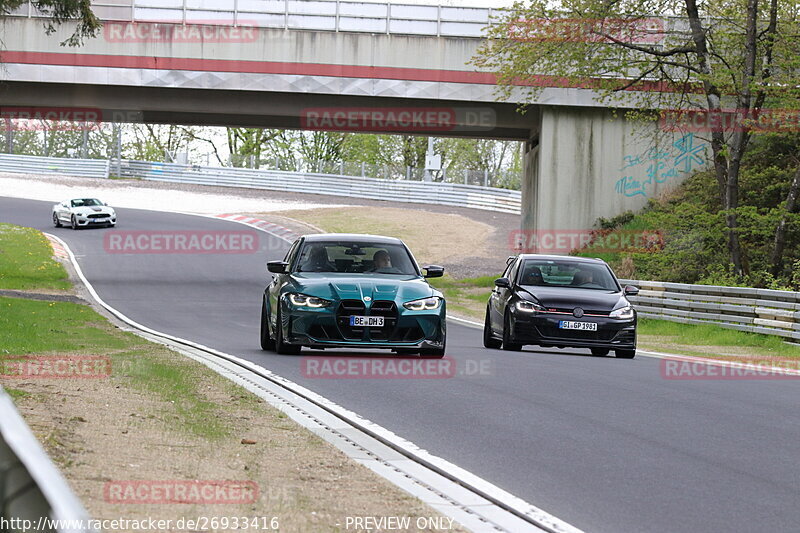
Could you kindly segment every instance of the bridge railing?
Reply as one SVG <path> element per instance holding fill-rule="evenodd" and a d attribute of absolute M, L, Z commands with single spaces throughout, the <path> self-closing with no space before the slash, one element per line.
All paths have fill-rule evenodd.
<path fill-rule="evenodd" d="M 202 24 L 311 30 L 464 37 L 480 37 L 494 15 L 500 9 L 384 2 L 346 0 L 218 0 L 213 2 L 205 0 L 92 0 L 92 10 L 103 21 L 154 22 L 180 24 Z M 12 11 L 11 16 L 43 17 L 29 2 Z"/>
<path fill-rule="evenodd" d="M 640 316 L 690 324 L 710 324 L 742 331 L 778 336 L 794 340 L 800 340 L 800 292 L 752 288 L 686 284 L 665 282 L 632 280 L 619 280 L 624 285 L 634 285 L 640 288 L 639 296 L 628 298 Z"/>
<path fill-rule="evenodd" d="M 51 461 L 16 409 L 9 395 L 0 386 L 0 517 L 6 525 L 2 531 L 31 531 L 67 533 L 90 532 L 89 517 L 81 504 Z"/>

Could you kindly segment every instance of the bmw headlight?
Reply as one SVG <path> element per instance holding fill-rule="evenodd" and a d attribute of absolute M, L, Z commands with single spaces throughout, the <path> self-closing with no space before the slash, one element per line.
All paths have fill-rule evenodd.
<path fill-rule="evenodd" d="M 634 311 L 631 305 L 628 305 L 612 311 L 609 315 L 611 318 L 628 319 L 632 319 L 634 315 Z"/>
<path fill-rule="evenodd" d="M 290 303 L 296 307 L 320 308 L 328 306 L 331 302 L 329 300 L 297 293 L 289 293 L 288 296 Z"/>
<path fill-rule="evenodd" d="M 544 312 L 547 310 L 542 306 L 531 301 L 523 300 L 519 300 L 516 304 L 516 310 L 528 313 L 533 313 Z"/>
<path fill-rule="evenodd" d="M 440 307 L 442 299 L 438 297 L 430 297 L 426 298 L 410 301 L 403 304 L 406 309 L 417 311 L 428 310 L 434 310 Z"/>

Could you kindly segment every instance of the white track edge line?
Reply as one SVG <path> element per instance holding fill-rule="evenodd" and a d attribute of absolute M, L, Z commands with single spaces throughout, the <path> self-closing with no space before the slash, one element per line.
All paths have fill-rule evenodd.
<path fill-rule="evenodd" d="M 499 502 L 517 514 L 534 521 L 536 525 L 556 533 L 583 533 L 579 529 L 468 471 L 430 453 L 411 442 L 312 391 L 251 362 L 229 354 L 224 353 L 197 343 L 154 330 L 134 321 L 102 300 L 84 274 L 73 252 L 66 242 L 54 235 L 48 234 L 62 243 L 80 279 L 96 302 L 119 319 L 143 331 L 206 351 L 235 362 L 241 366 L 263 374 L 293 392 L 323 406 L 331 412 L 361 430 L 375 435 L 423 465 L 446 474 L 470 490 L 491 501 Z M 228 220 L 246 225 L 267 233 L 272 233 L 256 226 L 240 221 Z M 200 216 L 222 220 L 227 219 L 201 214 Z"/>
<path fill-rule="evenodd" d="M 657 359 L 668 360 L 672 360 L 732 368 L 737 369 L 751 370 L 779 374 L 800 376 L 800 369 L 790 369 L 766 365 L 758 365 L 740 362 L 705 358 L 701 357 L 637 349 L 636 354 L 642 356 Z M 476 329 L 484 328 L 482 323 L 454 316 L 448 315 L 448 319 L 466 326 Z"/>

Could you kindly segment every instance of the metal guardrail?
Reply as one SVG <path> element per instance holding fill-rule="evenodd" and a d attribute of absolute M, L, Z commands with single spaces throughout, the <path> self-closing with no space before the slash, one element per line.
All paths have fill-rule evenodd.
<path fill-rule="evenodd" d="M 108 178 L 110 171 L 121 177 L 158 181 L 230 187 L 236 187 L 373 199 L 399 202 L 422 203 L 464 207 L 518 214 L 521 208 L 521 192 L 515 190 L 450 183 L 370 178 L 331 174 L 325 174 L 228 167 L 206 167 L 166 163 L 126 160 L 118 161 L 57 158 L 4 154 L 0 154 L 0 172 L 39 174 L 47 173 L 72 176 Z"/>
<path fill-rule="evenodd" d="M 710 324 L 742 331 L 779 336 L 789 339 L 800 340 L 800 292 L 752 288 L 686 284 L 665 282 L 630 280 L 619 280 L 624 285 L 631 284 L 640 288 L 639 295 L 629 299 L 640 316 L 691 324 Z"/>
<path fill-rule="evenodd" d="M 423 203 L 473 208 L 519 214 L 521 206 L 521 192 L 513 190 L 449 183 L 383 179 L 324 174 L 224 167 L 203 167 L 164 163 L 122 160 L 118 176 L 148 180 L 182 183 L 275 190 L 280 191 L 319 194 L 414 203 Z M 116 171 L 116 161 L 111 168 Z"/>
<path fill-rule="evenodd" d="M 6 172 L 40 174 L 54 174 L 83 177 L 109 178 L 109 161 L 92 159 L 59 158 L 8 154 L 0 154 L 0 170 Z"/>
<path fill-rule="evenodd" d="M 67 533 L 91 532 L 89 518 L 81 504 L 21 417 L 7 393 L 0 386 L 0 519 L 2 531 L 33 531 Z M 22 527 L 29 520 L 27 529 Z"/>
<path fill-rule="evenodd" d="M 153 22 L 176 24 L 202 24 L 326 31 L 335 31 L 466 37 L 482 37 L 483 29 L 500 9 L 402 3 L 347 0 L 229 0 L 225 2 L 214 2 L 198 0 L 92 0 L 92 10 L 102 21 Z M 10 12 L 10 16 L 39 17 L 43 16 L 29 2 Z"/>

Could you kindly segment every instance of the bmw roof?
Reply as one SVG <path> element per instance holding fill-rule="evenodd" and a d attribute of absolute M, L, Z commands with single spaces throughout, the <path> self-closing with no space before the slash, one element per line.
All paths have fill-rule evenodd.
<path fill-rule="evenodd" d="M 304 236 L 304 241 L 309 242 L 339 241 L 364 242 L 374 243 L 379 242 L 381 243 L 404 244 L 399 238 L 365 234 L 330 233 L 326 233 L 324 234 L 310 234 Z"/>

